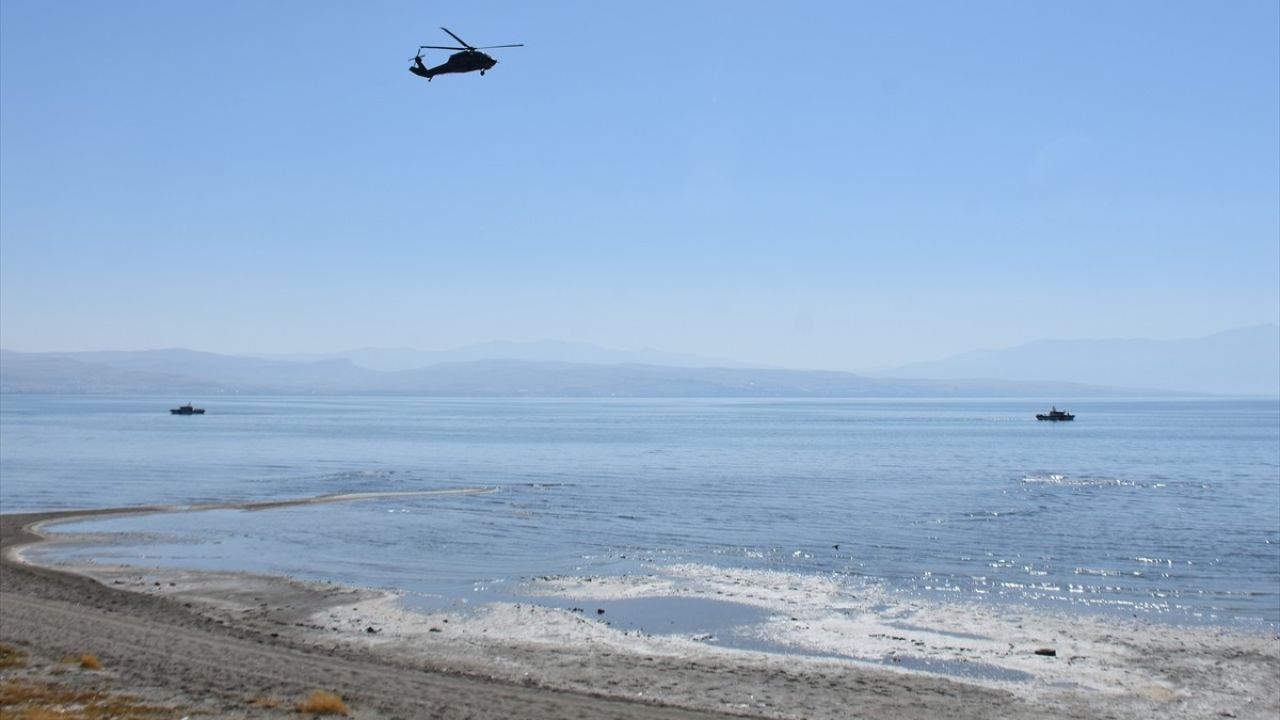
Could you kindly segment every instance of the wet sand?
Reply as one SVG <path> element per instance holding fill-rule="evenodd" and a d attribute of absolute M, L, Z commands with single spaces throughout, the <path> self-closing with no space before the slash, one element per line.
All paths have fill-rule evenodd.
<path fill-rule="evenodd" d="M 175 718 L 195 712 L 226 718 L 296 717 L 293 706 L 316 688 L 340 694 L 357 718 L 860 718 L 1091 718 L 1206 717 L 1275 718 L 1280 711 L 1280 639 L 1271 631 L 1253 634 L 1073 617 L 1016 617 L 975 606 L 920 605 L 887 609 L 878 597 L 840 598 L 821 580 L 693 566 L 673 567 L 666 576 L 542 579 L 528 589 L 555 602 L 544 604 L 497 603 L 469 611 L 409 612 L 399 597 L 378 592 L 240 573 L 185 572 L 97 566 L 69 571 L 37 567 L 22 560 L 20 549 L 40 540 L 40 523 L 129 512 L 154 512 L 175 508 L 122 509 L 0 516 L 0 642 L 30 654 L 27 669 L 0 671 L 0 677 L 45 676 L 121 691 L 175 708 Z M 804 654 L 783 654 L 724 647 L 704 635 L 646 632 L 607 623 L 621 612 L 622 600 L 673 597 L 751 606 L 768 619 L 755 630 L 762 645 L 784 641 Z M 101 672 L 69 671 L 58 658 L 94 652 L 105 666 Z M 813 609 L 844 603 L 841 613 L 815 613 Z M 980 670 L 962 679 L 955 670 L 967 664 Z M 592 603 L 583 609 L 567 607 L 569 598 Z M 296 502 L 354 500 L 337 496 Z"/>

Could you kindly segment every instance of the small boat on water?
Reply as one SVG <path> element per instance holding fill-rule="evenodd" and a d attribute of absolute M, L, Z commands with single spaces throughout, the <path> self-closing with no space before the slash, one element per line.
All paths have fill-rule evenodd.
<path fill-rule="evenodd" d="M 171 414 L 176 415 L 201 415 L 205 413 L 205 409 L 195 407 L 189 403 L 176 408 L 170 409 Z"/>
<path fill-rule="evenodd" d="M 1049 413 L 1037 413 L 1035 418 L 1039 421 L 1070 421 L 1074 420 L 1074 414 L 1059 410 L 1054 405 Z"/>

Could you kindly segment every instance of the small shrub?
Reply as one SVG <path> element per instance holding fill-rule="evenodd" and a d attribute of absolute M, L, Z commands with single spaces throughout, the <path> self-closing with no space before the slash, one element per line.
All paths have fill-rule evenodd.
<path fill-rule="evenodd" d="M 322 715 L 341 715 L 346 716 L 350 714 L 350 710 L 340 697 L 333 693 L 316 689 L 305 701 L 298 704 L 297 708 L 298 712 Z"/>

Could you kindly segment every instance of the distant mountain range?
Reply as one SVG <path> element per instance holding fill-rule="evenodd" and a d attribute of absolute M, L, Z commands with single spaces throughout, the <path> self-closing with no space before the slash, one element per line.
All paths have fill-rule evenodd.
<path fill-rule="evenodd" d="M 983 350 L 961 354 L 940 361 L 915 363 L 871 375 L 883 378 L 997 378 L 1014 382 L 1050 379 L 1100 385 L 1149 389 L 1164 388 L 1190 393 L 1275 396 L 1280 394 L 1280 326 L 1261 325 L 1222 332 L 1204 338 L 1180 340 L 1112 339 L 1088 340 L 1044 340 L 1002 350 Z"/>
<path fill-rule="evenodd" d="M 646 351 L 619 351 L 572 343 L 493 343 L 434 353 L 412 350 L 358 350 L 326 356 L 242 357 L 178 349 L 129 352 L 29 353 L 0 350 L 0 393 L 55 393 L 165 394 L 186 399 L 226 394 L 387 394 L 465 397 L 1029 397 L 1052 400 L 1074 397 L 1194 393 L 1280 396 L 1280 328 L 1270 325 L 1230 331 L 1197 340 L 1170 341 L 1136 340 L 1042 341 L 1004 350 L 970 352 L 942 361 L 909 365 L 873 376 L 833 371 L 805 371 L 735 366 L 724 361 Z"/>
<path fill-rule="evenodd" d="M 447 362 L 410 370 L 380 371 L 357 366 L 349 360 L 293 361 L 238 357 L 182 350 L 76 353 L 25 353 L 0 350 L 0 393 L 165 394 L 184 399 L 230 394 L 387 394 L 453 397 L 1031 397 L 1053 399 L 1070 397 L 1129 395 L 1132 391 L 1070 383 L 897 379 L 875 379 L 849 373 L 739 368 L 687 368 L 639 364 L 599 364 L 500 359 Z"/>
<path fill-rule="evenodd" d="M 443 351 L 427 351 L 405 348 L 363 348 L 336 353 L 322 354 L 262 355 L 267 359 L 309 362 L 327 360 L 348 360 L 361 367 L 388 372 L 415 369 L 442 363 L 500 359 L 589 364 L 642 364 L 673 367 L 700 367 L 745 368 L 751 365 L 727 359 L 668 353 L 649 349 L 625 350 L 602 347 L 585 343 L 543 340 L 531 342 L 517 342 L 499 341 L 470 345 Z"/>

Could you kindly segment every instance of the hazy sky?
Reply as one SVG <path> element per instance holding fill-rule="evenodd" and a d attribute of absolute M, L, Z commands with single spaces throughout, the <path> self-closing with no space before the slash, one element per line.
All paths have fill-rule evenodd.
<path fill-rule="evenodd" d="M 556 339 L 707 355 L 776 365 L 854 370 L 1051 337 L 1189 337 L 1280 319 L 1280 5 L 1273 0 L 1221 2 L 775 2 L 722 1 L 356 2 L 225 0 L 215 3 L 6 0 L 0 6 L 0 346 L 20 351 L 181 347 L 221 352 L 324 352 L 364 346 L 440 349 L 481 341 Z M 527 47 L 492 51 L 501 62 L 489 75 L 441 75 L 429 84 L 405 71 L 419 44 L 452 44 L 441 24 L 475 45 L 525 42 Z"/>

